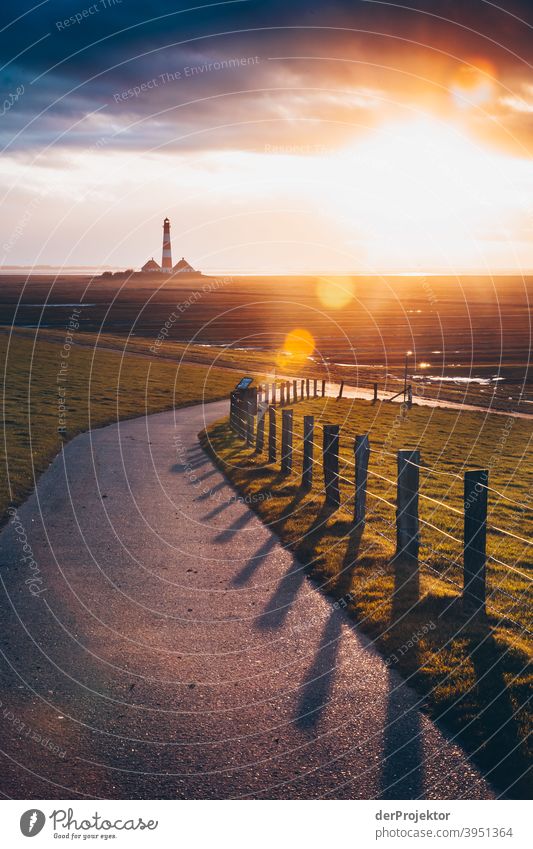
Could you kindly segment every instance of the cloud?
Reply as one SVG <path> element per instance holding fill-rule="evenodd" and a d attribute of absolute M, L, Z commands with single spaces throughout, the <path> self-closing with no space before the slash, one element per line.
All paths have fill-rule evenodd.
<path fill-rule="evenodd" d="M 105 136 L 115 148 L 146 150 L 162 145 L 179 150 L 213 148 L 256 149 L 269 144 L 341 144 L 352 134 L 364 133 L 380 118 L 416 110 L 454 111 L 450 88 L 459 68 L 483 59 L 495 68 L 494 100 L 470 116 L 473 128 L 505 144 L 530 144 L 532 131 L 527 99 L 518 92 L 533 81 L 530 31 L 531 3 L 507 2 L 504 10 L 482 0 L 461 4 L 447 0 L 411 0 L 411 11 L 400 4 L 341 0 L 326 5 L 316 0 L 250 0 L 213 4 L 187 11 L 197 4 L 162 0 L 154 8 L 139 0 L 56 0 L 32 9 L 27 1 L 6 0 L 3 5 L 5 28 L 0 32 L 1 80 L 4 96 L 24 85 L 24 94 L 0 120 L 0 143 L 13 154 L 38 151 L 45 147 L 93 147 Z M 87 119 L 98 109 L 105 120 Z M 487 115 L 497 124 L 486 129 Z"/>

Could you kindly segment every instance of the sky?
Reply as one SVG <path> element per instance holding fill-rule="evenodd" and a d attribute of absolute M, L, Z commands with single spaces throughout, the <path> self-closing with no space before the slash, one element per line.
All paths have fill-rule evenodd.
<path fill-rule="evenodd" d="M 126 0 L 3 0 L 0 11 L 0 260 L 3 267 L 38 264 L 138 268 L 152 255 L 160 262 L 163 217 L 171 218 L 174 262 L 183 255 L 200 270 L 242 273 L 532 273 L 533 269 L 533 0 L 461 0 L 406 0 L 402 3 L 373 0 L 235 0 L 217 3 Z"/>

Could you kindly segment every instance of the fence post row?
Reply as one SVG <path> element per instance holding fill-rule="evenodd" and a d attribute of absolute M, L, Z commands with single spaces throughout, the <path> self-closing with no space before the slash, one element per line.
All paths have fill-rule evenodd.
<path fill-rule="evenodd" d="M 309 490 L 312 488 L 313 474 L 313 452 L 314 430 L 314 416 L 308 415 L 304 416 L 303 429 L 303 450 L 302 473 L 302 481 L 301 485 L 304 490 Z"/>
<path fill-rule="evenodd" d="M 357 527 L 364 528 L 366 517 L 366 498 L 367 492 L 368 470 L 370 451 L 369 437 L 366 433 L 365 435 L 356 436 L 354 446 L 356 470 L 355 477 L 356 488 L 355 497 L 355 506 L 354 519 Z"/>
<path fill-rule="evenodd" d="M 335 506 L 340 506 L 339 473 L 339 425 L 325 425 L 323 428 L 323 462 L 324 478 L 326 497 L 326 503 Z"/>
<path fill-rule="evenodd" d="M 401 589 L 403 596 L 409 591 L 417 599 L 419 591 L 419 565 L 418 561 L 419 547 L 419 520 L 418 513 L 419 491 L 419 476 L 420 454 L 419 450 L 399 450 L 397 457 L 398 478 L 397 483 L 397 507 L 396 511 L 397 543 L 396 557 L 406 566 L 406 571 Z"/>
<path fill-rule="evenodd" d="M 282 428 L 281 451 L 281 472 L 284 474 L 290 474 L 292 470 L 293 448 L 293 410 L 282 410 Z"/>
<path fill-rule="evenodd" d="M 466 613 L 484 615 L 486 607 L 486 545 L 488 490 L 488 482 L 489 474 L 488 470 L 474 470 L 465 472 L 464 479 L 464 573 L 463 606 Z"/>
<path fill-rule="evenodd" d="M 486 549 L 489 470 L 477 470 L 464 472 L 464 566 L 462 600 L 464 613 L 471 615 L 486 615 Z M 419 480 L 420 452 L 416 450 L 399 450 L 397 456 L 396 545 L 396 559 L 400 565 L 401 583 L 394 592 L 410 598 L 419 598 Z M 258 455 L 264 451 L 265 439 L 265 418 L 268 410 L 268 463 L 275 463 L 277 458 L 276 383 L 258 386 L 257 425 L 255 432 L 255 450 Z M 323 468 L 326 503 L 336 507 L 340 506 L 339 452 L 339 425 L 323 425 Z M 355 489 L 354 524 L 362 530 L 365 526 L 370 446 L 368 434 L 356 436 L 354 444 L 355 462 Z M 233 392 L 230 397 L 230 428 L 250 446 L 254 444 L 254 416 L 252 399 L 241 399 Z M 303 452 L 301 488 L 307 492 L 312 488 L 314 473 L 314 415 L 305 415 L 303 419 Z M 290 474 L 293 467 L 293 409 L 283 409 L 281 425 L 281 473 Z M 291 380 L 279 384 L 280 404 L 290 403 Z M 301 401 L 310 394 L 310 379 L 300 380 Z M 292 379 L 293 401 L 298 399 L 298 380 Z M 318 397 L 318 380 L 314 380 L 314 397 Z M 378 384 L 374 382 L 374 401 L 377 400 Z M 411 386 L 408 386 L 408 403 L 412 402 Z M 322 380 L 322 395 L 324 398 L 326 381 Z M 343 384 L 341 380 L 338 398 L 342 396 Z"/>

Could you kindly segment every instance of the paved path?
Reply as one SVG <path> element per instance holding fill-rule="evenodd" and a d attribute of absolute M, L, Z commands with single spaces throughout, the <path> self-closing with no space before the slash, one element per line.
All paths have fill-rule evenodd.
<path fill-rule="evenodd" d="M 0 722 L 2 741 L 1 789 L 6 796 L 42 798 L 108 797 L 413 798 L 489 798 L 493 792 L 461 753 L 416 708 L 416 697 L 382 661 L 359 632 L 305 578 L 301 568 L 234 493 L 198 446 L 197 431 L 227 410 L 224 402 L 126 422 L 85 434 L 72 441 L 42 477 L 35 492 L 0 535 L 0 574 L 5 592 L 1 604 L 0 646 L 3 653 Z"/>

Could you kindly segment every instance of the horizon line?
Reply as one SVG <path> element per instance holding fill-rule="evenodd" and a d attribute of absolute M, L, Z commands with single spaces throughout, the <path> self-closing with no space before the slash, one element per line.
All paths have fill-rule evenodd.
<path fill-rule="evenodd" d="M 207 269 L 197 273 L 206 276 L 263 277 L 327 277 L 407 277 L 414 278 L 447 276 L 451 277 L 464 276 L 488 277 L 509 276 L 516 277 L 533 276 L 533 268 L 520 270 L 500 268 L 492 270 L 467 268 L 461 269 L 403 270 L 392 271 L 388 270 L 359 271 L 351 270 L 302 270 L 298 271 L 276 270 Z M 20 265 L 0 266 L 0 276 L 16 275 L 17 272 L 26 273 L 45 274 L 56 273 L 58 277 L 62 274 L 69 274 L 73 276 L 86 276 L 86 272 L 99 273 L 109 272 L 120 274 L 132 269 L 115 266 L 110 266 L 74 264 L 68 266 L 60 264 L 45 263 L 36 265 Z M 140 269 L 133 269 L 133 273 L 138 274 L 142 273 Z M 175 278 L 176 274 L 167 276 Z M 146 273 L 147 278 L 151 275 Z"/>

